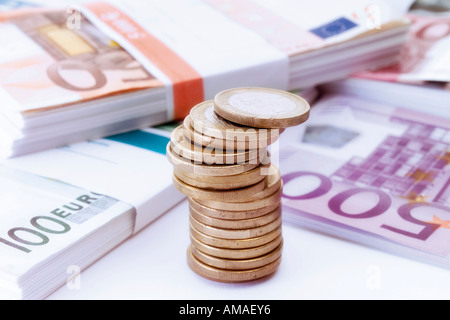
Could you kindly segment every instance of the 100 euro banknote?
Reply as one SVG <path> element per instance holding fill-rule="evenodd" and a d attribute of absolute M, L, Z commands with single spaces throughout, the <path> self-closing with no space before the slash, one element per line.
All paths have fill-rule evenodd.
<path fill-rule="evenodd" d="M 281 149 L 281 168 L 285 185 L 282 202 L 293 220 L 310 227 L 319 226 L 321 230 L 368 244 L 383 243 L 386 250 L 395 244 L 397 251 L 401 250 L 448 266 L 448 259 L 450 252 L 450 125 L 447 120 L 413 111 L 378 104 L 345 96 L 336 95 L 323 98 L 312 110 L 310 120 L 303 127 L 286 130 Z"/>

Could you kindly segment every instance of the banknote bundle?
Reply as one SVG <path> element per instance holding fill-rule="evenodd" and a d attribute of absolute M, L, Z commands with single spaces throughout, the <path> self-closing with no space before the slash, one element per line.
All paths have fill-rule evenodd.
<path fill-rule="evenodd" d="M 274 272 L 281 262 L 282 249 L 283 245 L 281 196 L 283 187 L 280 170 L 271 160 L 270 146 L 277 142 L 284 128 L 299 125 L 309 118 L 309 103 L 297 95 L 279 90 L 260 88 L 237 88 L 218 93 L 213 100 L 208 100 L 193 107 L 181 126 L 174 130 L 167 148 L 168 159 L 173 166 L 173 185 L 189 199 L 191 242 L 187 251 L 187 258 L 190 268 L 198 274 L 206 278 L 223 282 L 241 282 L 261 278 Z"/>
<path fill-rule="evenodd" d="M 323 90 L 343 94 L 350 94 L 358 97 L 427 113 L 446 118 L 450 118 L 450 70 L 448 62 L 450 58 L 450 17 L 446 15 L 432 15 L 421 12 L 413 11 L 407 15 L 412 22 L 407 39 L 403 46 L 399 62 L 389 66 L 375 70 L 356 73 L 352 77 L 335 82 L 323 85 Z M 380 96 L 379 92 L 385 93 Z"/>
<path fill-rule="evenodd" d="M 286 90 L 308 89 L 318 84 L 343 78 L 352 73 L 384 65 L 396 61 L 410 23 L 403 16 L 413 0 L 401 0 L 394 7 L 386 0 L 369 1 L 349 0 L 344 3 L 327 2 L 325 12 L 322 4 L 287 1 L 265 1 L 261 2 L 228 0 L 150 1 L 122 1 L 110 0 L 99 3 L 88 1 L 7 1 L 5 5 L 19 9 L 0 12 L 0 41 L 8 45 L 0 47 L 0 157 L 12 157 L 86 140 L 98 138 L 185 118 L 191 106 L 212 98 L 215 93 L 230 87 L 255 86 L 276 88 Z M 302 13 L 310 19 L 300 19 L 291 13 Z"/>
<path fill-rule="evenodd" d="M 174 187 L 170 180 L 172 169 L 165 156 L 165 148 L 170 138 L 170 131 L 152 128 L 66 146 L 0 162 L 0 204 L 2 209 L 0 215 L 0 299 L 43 299 L 66 284 L 69 289 L 81 288 L 81 272 L 131 236 L 141 230 L 184 198 Z"/>
<path fill-rule="evenodd" d="M 283 170 L 283 212 L 285 221 L 377 248 L 389 252 L 448 268 L 450 256 L 449 212 L 450 208 L 450 125 L 448 119 L 421 112 L 359 98 L 349 95 L 332 93 L 324 95 L 311 110 L 310 120 L 303 126 L 286 130 L 281 141 L 280 166 Z"/>

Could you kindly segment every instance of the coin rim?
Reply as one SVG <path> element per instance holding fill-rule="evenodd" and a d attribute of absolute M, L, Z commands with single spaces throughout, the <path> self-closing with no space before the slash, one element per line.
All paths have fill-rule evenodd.
<path fill-rule="evenodd" d="M 225 121 L 238 128 L 221 129 L 216 126 L 213 127 L 209 126 L 205 126 L 205 121 L 196 118 L 194 113 L 199 109 L 210 103 L 215 110 L 215 104 L 214 100 L 208 100 L 194 106 L 189 113 L 191 125 L 193 129 L 201 134 L 224 140 L 232 140 L 236 137 L 240 140 L 244 141 L 246 140 L 251 141 L 260 140 L 265 141 L 271 139 L 275 137 L 279 137 L 281 133 L 279 128 L 257 128 L 253 126 L 243 126 L 239 124 L 224 119 Z M 201 132 L 198 131 L 195 122 L 201 126 Z M 243 132 L 239 131 L 235 131 L 241 127 L 242 127 Z M 267 139 L 261 139 L 261 136 L 265 137 Z M 209 119 L 207 123 L 211 123 Z M 252 130 L 251 132 L 247 132 L 248 130 Z M 204 110 L 202 114 L 204 116 Z"/>
<path fill-rule="evenodd" d="M 281 202 L 275 202 L 266 206 L 262 208 L 252 210 L 236 211 L 230 211 L 212 208 L 208 207 L 204 205 L 192 198 L 188 196 L 189 205 L 193 206 L 196 210 L 209 217 L 217 219 L 236 220 L 255 218 L 262 216 L 271 212 L 275 210 L 280 206 Z"/>
<path fill-rule="evenodd" d="M 281 257 L 283 249 L 283 241 L 278 247 L 264 255 L 252 258 L 246 259 L 227 259 L 215 257 L 204 253 L 199 250 L 193 245 L 191 243 L 191 248 L 193 256 L 206 265 L 220 269 L 227 270 L 231 270 L 235 271 L 244 270 L 256 269 L 267 265 Z"/>
<path fill-rule="evenodd" d="M 270 264 L 256 269 L 234 271 L 228 270 L 223 270 L 216 268 L 211 267 L 204 264 L 199 261 L 192 254 L 191 248 L 189 245 L 187 252 L 187 262 L 190 269 L 198 275 L 204 278 L 214 281 L 219 282 L 230 283 L 247 282 L 256 280 L 261 279 L 272 274 L 277 271 L 281 263 L 281 257 Z"/>
<path fill-rule="evenodd" d="M 216 247 L 231 249 L 245 249 L 257 247 L 268 243 L 272 241 L 277 237 L 282 234 L 282 225 L 270 232 L 264 235 L 258 237 L 246 239 L 228 239 L 220 238 L 208 235 L 203 233 L 197 229 L 189 222 L 190 232 L 196 239 L 203 243 Z"/>
<path fill-rule="evenodd" d="M 283 191 L 283 181 L 279 189 L 273 194 L 265 198 L 247 202 L 223 202 L 210 200 L 194 199 L 198 202 L 203 206 L 218 210 L 225 211 L 234 211 L 238 212 L 255 210 L 263 208 L 272 204 L 275 202 L 280 203 Z"/>
<path fill-rule="evenodd" d="M 234 88 L 221 91 L 214 97 L 214 109 L 217 114 L 223 118 L 229 121 L 240 125 L 258 128 L 266 128 L 271 129 L 284 128 L 298 125 L 303 123 L 308 120 L 310 113 L 310 105 L 304 98 L 286 91 L 271 88 L 251 87 L 244 87 L 240 88 Z M 235 109 L 229 103 L 229 98 L 234 94 L 241 92 L 248 92 L 250 91 L 261 91 L 278 94 L 290 98 L 294 101 L 298 109 L 304 109 L 305 111 L 298 115 L 291 117 L 278 117 L 274 114 L 270 116 L 264 117 L 242 111 L 232 111 Z M 299 107 L 303 104 L 303 108 Z"/>
<path fill-rule="evenodd" d="M 265 180 L 261 180 L 261 181 L 253 185 L 246 187 L 238 189 L 224 190 L 218 190 L 198 188 L 183 182 L 174 174 L 172 180 L 175 188 L 182 193 L 187 196 L 196 199 L 217 201 L 221 202 L 225 202 L 236 199 L 241 200 L 250 198 L 252 194 L 256 194 L 264 189 L 266 182 Z"/>
<path fill-rule="evenodd" d="M 188 160 L 197 162 L 208 165 L 215 164 L 223 165 L 244 163 L 259 158 L 261 154 L 267 154 L 267 148 L 263 148 L 251 150 L 223 150 L 215 148 L 210 148 L 191 143 L 191 141 L 185 138 L 183 130 L 184 126 L 179 126 L 172 131 L 170 143 L 172 151 L 173 152 Z M 180 142 L 176 140 L 181 139 Z M 218 152 L 223 151 L 225 152 Z"/>
<path fill-rule="evenodd" d="M 230 150 L 232 149 L 242 151 L 247 150 L 253 150 L 267 147 L 271 145 L 277 141 L 284 130 L 280 130 L 279 134 L 272 139 L 272 136 L 265 140 L 254 140 L 255 142 L 246 140 L 242 141 L 233 141 L 210 136 L 198 132 L 192 127 L 191 122 L 189 115 L 183 121 L 184 129 L 183 133 L 186 138 L 192 143 L 203 146 L 213 148 L 223 149 Z M 255 146 L 256 143 L 256 148 L 250 148 Z"/>
<path fill-rule="evenodd" d="M 274 210 L 264 215 L 254 218 L 250 218 L 246 219 L 236 220 L 218 219 L 209 217 L 203 214 L 194 208 L 190 206 L 189 207 L 190 214 L 198 221 L 208 226 L 223 229 L 249 229 L 258 227 L 263 226 L 273 221 L 282 215 L 282 208 L 281 204 Z"/>
<path fill-rule="evenodd" d="M 169 161 L 172 165 L 174 167 L 182 168 L 182 170 L 193 173 L 203 175 L 227 176 L 239 174 L 253 169 L 265 162 L 269 163 L 270 157 L 268 157 L 265 159 L 255 159 L 245 163 L 240 164 L 228 165 L 214 165 L 196 164 L 184 158 L 183 158 L 172 152 L 170 141 L 166 147 L 166 156 Z"/>
<path fill-rule="evenodd" d="M 240 249 L 234 249 L 217 247 L 206 244 L 202 242 L 190 234 L 191 245 L 195 246 L 198 250 L 208 255 L 220 258 L 231 259 L 247 259 L 256 257 L 261 256 L 274 250 L 283 240 L 282 233 L 273 240 L 265 244 L 256 247 Z"/>
<path fill-rule="evenodd" d="M 265 225 L 259 227 L 242 229 L 225 229 L 214 227 L 208 226 L 189 215 L 190 223 L 199 231 L 205 234 L 210 236 L 224 239 L 237 240 L 247 239 L 254 238 L 267 234 L 274 230 L 278 227 L 282 225 L 282 217 L 280 216 L 271 222 Z"/>

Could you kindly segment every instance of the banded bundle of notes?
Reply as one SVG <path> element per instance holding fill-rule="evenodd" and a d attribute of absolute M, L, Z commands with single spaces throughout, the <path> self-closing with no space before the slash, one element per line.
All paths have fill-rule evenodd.
<path fill-rule="evenodd" d="M 155 219 L 179 202 L 183 197 L 173 186 L 170 177 L 172 169 L 165 156 L 165 149 L 170 133 L 154 129 L 147 129 L 76 144 L 4 161 L 0 165 L 0 200 L 1 210 L 0 245 L 0 299 L 42 299 L 71 280 L 78 274 L 118 245 L 145 227 Z"/>
<path fill-rule="evenodd" d="M 323 85 L 324 91 L 344 93 L 356 96 L 361 98 L 432 114 L 441 117 L 450 117 L 450 69 L 449 65 L 450 53 L 448 49 L 450 45 L 450 16 L 439 16 L 414 12 L 408 15 L 413 22 L 409 32 L 407 40 L 404 44 L 401 53 L 401 58 L 398 63 L 375 70 L 358 73 L 349 78 Z"/>
<path fill-rule="evenodd" d="M 193 105 L 211 98 L 218 92 L 233 87 L 268 87 L 286 90 L 306 89 L 322 83 L 342 78 L 352 73 L 392 63 L 397 59 L 410 22 L 403 17 L 413 1 L 404 0 L 393 3 L 385 0 L 370 1 L 348 0 L 339 2 L 327 1 L 319 3 L 265 0 L 256 2 L 250 0 L 126 1 L 109 0 L 105 2 L 81 2 L 76 9 L 58 0 L 59 8 L 41 7 L 21 8 L 0 13 L 0 40 L 3 45 L 0 49 L 0 155 L 6 158 L 146 127 L 186 116 Z"/>
<path fill-rule="evenodd" d="M 289 138 L 282 140 L 280 168 L 284 174 L 283 206 L 286 220 L 316 230 L 392 253 L 448 268 L 450 255 L 449 239 L 450 181 L 450 125 L 448 119 L 395 106 L 367 100 L 344 94 L 329 94 L 322 97 L 311 110 L 310 120 L 303 126 L 286 130 L 283 135 Z"/>

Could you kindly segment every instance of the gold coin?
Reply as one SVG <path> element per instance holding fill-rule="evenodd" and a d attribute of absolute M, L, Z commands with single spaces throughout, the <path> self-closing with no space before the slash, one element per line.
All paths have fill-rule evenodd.
<path fill-rule="evenodd" d="M 216 95 L 214 100 L 215 104 L 214 110 L 221 117 L 231 122 L 245 126 L 260 128 L 284 128 L 298 125 L 304 122 L 309 118 L 310 106 L 306 100 L 297 95 L 285 91 L 266 88 L 255 88 L 247 87 L 245 88 L 236 88 L 223 91 Z"/>
<path fill-rule="evenodd" d="M 196 200 L 192 198 L 188 198 L 189 202 L 189 205 L 202 214 L 212 218 L 219 219 L 234 220 L 238 220 L 256 218 L 267 214 L 278 208 L 280 205 L 280 201 L 276 201 L 260 208 L 255 209 L 251 210 L 237 211 L 229 211 L 211 208 L 203 205 Z"/>
<path fill-rule="evenodd" d="M 222 190 L 232 189 L 236 189 L 245 187 L 253 185 L 267 178 L 266 177 L 265 172 L 270 165 L 260 165 L 254 169 L 237 175 L 225 176 L 213 176 L 193 174 L 174 167 L 174 173 L 179 179 L 187 184 L 200 188 Z"/>
<path fill-rule="evenodd" d="M 247 141 L 252 142 L 255 147 L 251 148 L 259 147 L 258 144 L 260 142 L 267 147 L 269 140 L 274 141 L 280 136 L 280 129 L 258 129 L 258 128 L 242 126 L 228 121 L 217 115 L 214 108 L 214 101 L 206 101 L 197 105 L 192 108 L 189 115 L 192 128 L 196 131 L 201 134 L 228 141 L 237 141 L 242 142 Z"/>
<path fill-rule="evenodd" d="M 246 239 L 258 237 L 269 233 L 282 225 L 282 217 L 280 216 L 271 222 L 265 225 L 259 227 L 243 229 L 225 229 L 213 227 L 204 224 L 195 219 L 190 214 L 190 222 L 193 227 L 199 231 L 207 235 L 214 237 L 226 239 L 233 239 L 237 240 L 242 239 Z"/>
<path fill-rule="evenodd" d="M 281 198 L 283 189 L 283 183 L 281 183 L 280 189 L 273 194 L 265 198 L 260 199 L 252 201 L 244 202 L 224 202 L 211 200 L 195 199 L 198 203 L 204 206 L 214 209 L 226 211 L 237 211 L 237 212 L 257 210 L 263 208 L 267 206 L 272 206 L 281 202 Z"/>
<path fill-rule="evenodd" d="M 243 188 L 250 186 L 259 182 L 265 179 L 264 175 L 259 179 L 254 181 L 250 180 L 246 182 L 240 183 L 216 183 L 200 181 L 196 179 L 183 174 L 183 170 L 178 170 L 174 169 L 174 174 L 179 180 L 187 184 L 197 188 L 215 190 L 229 190 Z"/>
<path fill-rule="evenodd" d="M 173 130 L 171 137 L 171 146 L 172 152 L 182 157 L 197 163 L 212 164 L 235 164 L 244 163 L 260 157 L 260 155 L 263 157 L 267 155 L 267 148 L 245 151 L 226 150 L 203 147 L 192 143 L 187 139 L 185 137 L 183 131 L 183 126 L 180 126 Z"/>
<path fill-rule="evenodd" d="M 263 190 L 243 200 L 241 198 L 235 197 L 230 198 L 227 202 L 231 202 L 236 203 L 254 201 L 266 198 L 273 194 L 282 187 L 282 182 L 281 175 L 279 169 L 275 165 L 271 165 L 268 172 L 265 182 L 265 186 Z"/>
<path fill-rule="evenodd" d="M 197 250 L 195 246 L 191 245 L 191 252 L 195 258 L 196 258 L 201 262 L 212 267 L 228 270 L 246 270 L 259 268 L 271 263 L 275 261 L 281 257 L 282 251 L 282 243 L 276 249 L 262 256 L 257 257 L 248 259 L 225 259 L 212 256 L 206 254 L 198 250 Z"/>
<path fill-rule="evenodd" d="M 246 187 L 237 189 L 227 190 L 220 190 L 204 189 L 195 187 L 187 184 L 183 182 L 173 174 L 173 183 L 176 189 L 185 195 L 191 197 L 195 199 L 210 200 L 216 201 L 225 202 L 236 199 L 242 200 L 242 201 L 263 190 L 265 186 L 265 180 L 261 180 L 261 181 L 253 185 Z"/>
<path fill-rule="evenodd" d="M 228 259 L 249 259 L 261 256 L 266 254 L 272 251 L 280 245 L 283 239 L 281 235 L 276 238 L 272 241 L 263 245 L 256 247 L 245 249 L 230 249 L 210 246 L 201 242 L 197 239 L 191 235 L 191 245 L 200 251 L 211 256 Z"/>
<path fill-rule="evenodd" d="M 270 196 L 280 189 L 282 186 L 283 182 L 282 182 L 280 170 L 274 165 L 273 164 L 269 167 L 266 179 L 266 185 L 264 189 L 250 198 L 246 199 L 245 202 L 258 200 L 266 198 Z M 237 201 L 232 201 L 235 202 L 243 202 L 241 201 L 235 200 Z"/>
<path fill-rule="evenodd" d="M 171 146 L 169 142 L 166 149 L 166 154 L 169 161 L 174 167 L 182 170 L 188 172 L 201 175 L 222 176 L 235 175 L 252 170 L 258 166 L 262 163 L 265 164 L 270 163 L 270 157 L 262 159 L 255 159 L 242 164 L 224 165 L 214 165 L 197 164 L 178 155 L 172 152 Z"/>
<path fill-rule="evenodd" d="M 244 249 L 258 247 L 266 244 L 274 240 L 282 234 L 282 227 L 280 226 L 274 230 L 264 235 L 258 237 L 246 239 L 225 239 L 207 235 L 194 228 L 192 224 L 190 224 L 190 232 L 192 236 L 201 242 L 208 245 L 215 247 L 230 249 Z"/>
<path fill-rule="evenodd" d="M 237 229 L 256 228 L 268 224 L 276 219 L 281 216 L 282 210 L 281 205 L 275 210 L 265 215 L 255 218 L 246 219 L 238 220 L 229 220 L 212 218 L 202 214 L 194 208 L 190 206 L 190 213 L 193 218 L 198 221 L 208 226 L 224 229 Z"/>
<path fill-rule="evenodd" d="M 194 130 L 191 124 L 190 116 L 189 115 L 184 119 L 183 126 L 184 124 L 183 130 L 184 136 L 192 143 L 206 147 L 211 148 L 215 148 L 225 150 L 254 150 L 267 147 L 273 143 L 277 141 L 280 135 L 285 129 L 281 129 L 278 135 L 275 134 L 267 139 L 263 139 L 251 141 L 247 139 L 243 141 L 236 139 L 230 140 L 232 139 L 226 140 L 213 137 L 202 134 Z"/>
<path fill-rule="evenodd" d="M 187 251 L 187 261 L 190 268 L 196 273 L 201 276 L 210 280 L 221 282 L 245 282 L 254 280 L 262 278 L 271 274 L 275 272 L 279 266 L 281 262 L 281 257 L 269 264 L 262 267 L 256 269 L 244 270 L 225 270 L 217 268 L 211 267 L 201 262 L 193 256 L 192 251 L 190 246 Z"/>

